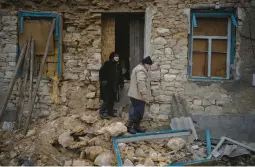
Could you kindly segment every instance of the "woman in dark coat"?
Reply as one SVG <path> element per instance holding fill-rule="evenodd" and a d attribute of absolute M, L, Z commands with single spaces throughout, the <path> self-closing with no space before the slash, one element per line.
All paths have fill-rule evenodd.
<path fill-rule="evenodd" d="M 119 56 L 116 52 L 112 52 L 109 57 L 109 60 L 104 63 L 99 72 L 100 88 L 100 97 L 103 102 L 100 108 L 100 109 L 99 113 L 102 118 L 108 118 L 109 116 L 116 117 L 116 116 L 113 110 L 114 103 L 115 101 L 119 101 L 119 88 L 123 89 L 124 85 L 124 80 L 123 80 L 121 67 L 119 63 Z"/>

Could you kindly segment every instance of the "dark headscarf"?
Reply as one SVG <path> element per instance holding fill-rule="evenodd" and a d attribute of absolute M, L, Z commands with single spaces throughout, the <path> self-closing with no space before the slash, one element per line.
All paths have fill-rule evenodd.
<path fill-rule="evenodd" d="M 112 60 L 115 56 L 119 56 L 116 52 L 112 52 L 109 57 L 109 60 Z"/>

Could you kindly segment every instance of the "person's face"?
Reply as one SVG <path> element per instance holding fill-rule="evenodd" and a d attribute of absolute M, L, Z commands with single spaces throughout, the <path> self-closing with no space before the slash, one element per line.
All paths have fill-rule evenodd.
<path fill-rule="evenodd" d="M 114 58 L 114 61 L 118 62 L 119 60 L 119 56 L 114 56 L 113 60 Z"/>
<path fill-rule="evenodd" d="M 151 66 L 152 65 L 146 64 L 144 64 L 145 68 L 148 70 L 150 70 Z"/>

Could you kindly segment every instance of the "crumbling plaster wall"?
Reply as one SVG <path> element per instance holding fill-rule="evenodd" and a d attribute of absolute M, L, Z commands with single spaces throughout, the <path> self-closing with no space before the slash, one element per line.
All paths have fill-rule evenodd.
<path fill-rule="evenodd" d="M 234 3 L 234 1 L 228 0 L 213 1 L 209 0 L 192 1 L 186 0 L 161 0 L 134 2 L 123 2 L 111 0 L 97 0 L 64 2 L 60 1 L 38 1 L 36 4 L 34 1 L 16 2 L 6 1 L 1 4 L 2 11 L 7 11 L 6 15 L 1 15 L 2 19 L 1 25 L 1 35 L 6 35 L 5 31 L 2 27 L 10 25 L 5 20 L 3 16 L 8 15 L 7 21 L 15 20 L 12 23 L 14 31 L 8 28 L 8 31 L 13 32 L 14 36 L 8 35 L 6 41 L 13 39 L 11 51 L 5 49 L 7 44 L 11 44 L 11 41 L 1 45 L 1 61 L 1 72 L 0 70 L 1 84 L 7 85 L 11 76 L 9 68 L 16 66 L 12 63 L 9 64 L 9 56 L 14 58 L 10 62 L 15 62 L 16 53 L 17 33 L 17 12 L 8 12 L 21 10 L 28 11 L 53 11 L 62 13 L 64 21 L 63 48 L 63 55 L 64 65 L 63 78 L 60 82 L 59 86 L 60 90 L 60 105 L 55 105 L 52 98 L 52 81 L 43 81 L 40 91 L 37 106 L 39 112 L 44 111 L 45 115 L 55 115 L 55 113 L 65 114 L 68 112 L 81 112 L 93 110 L 97 110 L 99 106 L 99 97 L 98 72 L 101 65 L 101 11 L 129 11 L 144 10 L 148 7 L 152 7 L 155 12 L 152 18 L 152 29 L 149 54 L 150 53 L 155 63 L 152 68 L 152 93 L 154 97 L 154 101 L 150 108 L 148 114 L 154 118 L 163 119 L 167 119 L 171 111 L 172 93 L 180 95 L 185 100 L 187 107 L 191 113 L 197 113 L 220 114 L 225 112 L 244 112 L 244 106 L 246 111 L 253 111 L 252 92 L 255 92 L 250 86 L 251 73 L 253 72 L 254 60 L 249 45 L 245 45 L 250 41 L 240 37 L 238 31 L 236 41 L 236 55 L 235 62 L 242 80 L 225 83 L 217 83 L 195 82 L 187 80 L 188 50 L 188 18 L 185 11 L 196 4 Z M 238 21 L 240 31 L 249 32 L 240 25 L 245 25 L 247 19 L 244 17 Z M 13 105 L 17 104 L 17 100 L 18 90 L 12 99 Z"/>

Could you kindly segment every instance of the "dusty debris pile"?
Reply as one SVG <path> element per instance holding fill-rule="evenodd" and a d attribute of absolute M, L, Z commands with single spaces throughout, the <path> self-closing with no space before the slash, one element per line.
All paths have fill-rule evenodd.
<path fill-rule="evenodd" d="M 27 164 L 39 166 L 66 165 L 70 166 L 103 165 L 117 165 L 116 158 L 113 147 L 112 137 L 128 133 L 125 124 L 128 114 L 123 112 L 121 117 L 113 118 L 106 120 L 100 119 L 97 112 L 92 111 L 81 114 L 53 115 L 47 119 L 42 119 L 32 122 L 31 127 L 26 136 L 23 136 L 22 131 L 8 132 L 0 132 L 1 141 L 0 142 L 0 165 L 8 165 L 17 166 Z M 151 120 L 149 121 L 144 121 L 142 126 L 149 127 L 158 127 L 160 124 L 156 121 Z"/>
<path fill-rule="evenodd" d="M 195 160 L 194 154 L 192 153 L 191 152 L 192 146 L 183 139 L 178 137 L 174 137 L 176 138 L 161 139 L 159 140 L 141 141 L 129 143 L 119 143 L 119 147 L 122 161 L 125 166 L 135 165 L 136 166 L 144 165 L 145 166 L 165 166 L 171 164 L 171 163 L 186 162 L 193 160 Z M 200 152 L 204 153 L 205 149 L 202 145 L 196 149 L 200 149 Z"/>

